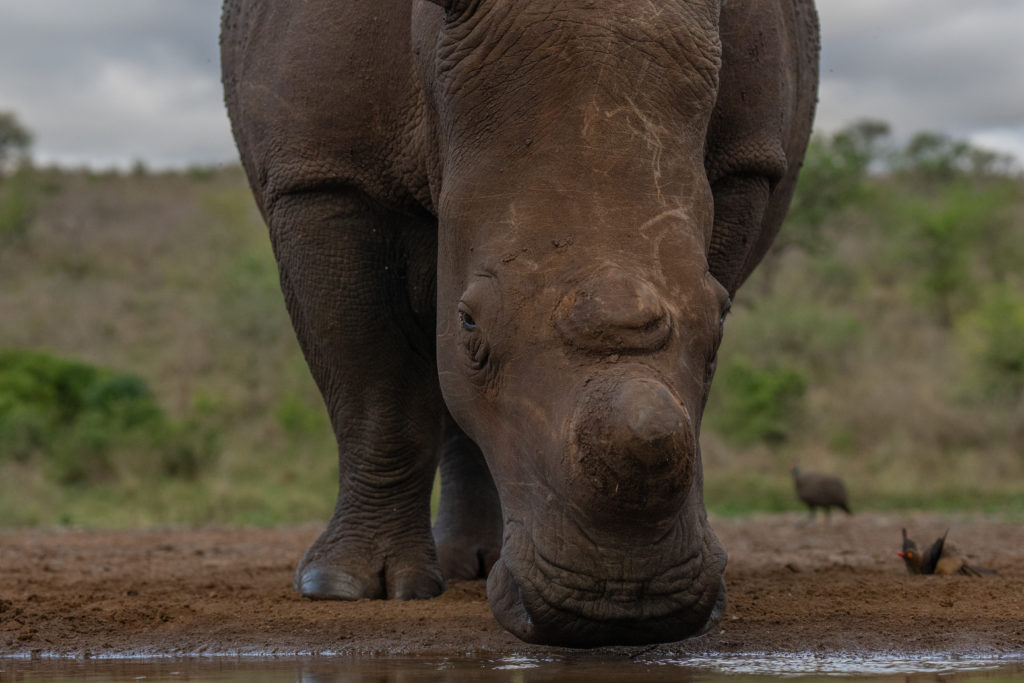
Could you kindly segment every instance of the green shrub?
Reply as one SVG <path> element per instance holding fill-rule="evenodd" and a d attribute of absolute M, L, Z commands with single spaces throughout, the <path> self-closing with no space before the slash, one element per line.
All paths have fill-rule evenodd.
<path fill-rule="evenodd" d="M 1024 395 L 1024 298 L 1012 296 L 1009 292 L 1000 289 L 989 295 L 985 303 L 970 320 L 977 336 L 972 353 L 983 393 L 999 398 L 1013 397 L 1018 398 Z"/>
<path fill-rule="evenodd" d="M 936 321 L 942 327 L 951 327 L 959 313 L 975 304 L 980 286 L 985 279 L 1001 280 L 1014 267 L 1007 264 L 1007 259 L 1014 260 L 1018 246 L 1012 239 L 1013 227 L 1008 213 L 1016 199 L 1004 183 L 988 187 L 963 182 L 946 184 L 942 189 L 941 199 L 923 195 L 901 197 L 894 213 L 896 234 L 889 244 L 890 259 L 908 267 L 905 274 L 913 284 L 917 300 L 932 311 Z"/>
<path fill-rule="evenodd" d="M 189 478 L 197 475 L 204 455 L 214 452 L 211 438 L 192 424 L 176 425 L 167 419 L 146 383 L 138 377 L 38 352 L 10 350 L 0 352 L 0 462 L 11 460 L 39 465 L 50 478 L 61 484 L 92 484 L 112 480 L 129 470 L 156 471 L 161 475 Z"/>
<path fill-rule="evenodd" d="M 830 136 L 815 135 L 810 141 L 801 168 L 799 179 L 786 219 L 786 226 L 776 242 L 780 246 L 795 246 L 812 253 L 822 252 L 827 243 L 825 228 L 838 212 L 850 205 L 863 200 L 868 188 L 865 182 L 869 168 L 881 153 L 881 148 L 889 134 L 889 125 L 879 121 L 863 120 L 845 128 Z"/>
<path fill-rule="evenodd" d="M 193 481 L 199 478 L 200 474 L 207 469 L 218 449 L 220 440 L 218 432 L 200 418 L 191 417 L 181 422 L 165 423 L 161 435 L 162 447 L 159 452 L 160 473 L 169 477 Z"/>
<path fill-rule="evenodd" d="M 759 368 L 743 357 L 734 358 L 719 370 L 707 414 L 710 426 L 726 440 L 740 446 L 761 442 L 774 445 L 786 441 L 802 411 L 806 382 L 803 373 L 791 368 L 777 367 Z"/>
<path fill-rule="evenodd" d="M 0 463 L 6 460 L 21 462 L 27 462 L 33 453 L 43 447 L 50 421 L 31 407 L 0 403 Z"/>

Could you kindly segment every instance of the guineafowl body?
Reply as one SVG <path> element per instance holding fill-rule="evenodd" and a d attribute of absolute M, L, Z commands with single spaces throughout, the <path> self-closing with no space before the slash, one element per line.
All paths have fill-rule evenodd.
<path fill-rule="evenodd" d="M 817 508 L 824 508 L 827 514 L 832 507 L 836 507 L 851 515 L 845 483 L 838 477 L 830 474 L 815 472 L 802 472 L 798 466 L 794 465 L 792 470 L 797 498 L 809 507 L 810 513 L 813 517 Z"/>

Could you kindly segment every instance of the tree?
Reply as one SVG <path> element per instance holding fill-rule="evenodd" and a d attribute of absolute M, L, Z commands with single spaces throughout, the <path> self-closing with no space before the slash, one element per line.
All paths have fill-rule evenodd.
<path fill-rule="evenodd" d="M 894 169 L 920 178 L 932 184 L 939 184 L 967 176 L 980 177 L 1012 177 L 1016 171 L 1013 156 L 976 147 L 966 141 L 952 138 L 942 133 L 920 132 L 913 136 L 902 151 L 893 158 Z"/>
<path fill-rule="evenodd" d="M 792 246 L 809 252 L 818 251 L 826 240 L 822 233 L 826 220 L 844 208 L 863 199 L 865 188 L 865 179 L 872 164 L 881 159 L 883 142 L 889 135 L 890 129 L 887 123 L 875 120 L 863 120 L 840 130 L 830 137 L 816 135 L 810 142 L 801 170 L 798 183 L 788 212 L 785 226 L 776 241 L 775 250 L 780 251 Z"/>
<path fill-rule="evenodd" d="M 7 112 L 0 112 L 0 175 L 4 174 L 27 159 L 29 149 L 32 142 L 32 134 L 20 124 L 14 114 Z"/>
<path fill-rule="evenodd" d="M 929 198 L 921 195 L 902 197 L 896 211 L 903 240 L 898 253 L 909 266 L 919 298 L 933 312 L 937 324 L 945 328 L 951 327 L 957 314 L 975 304 L 979 289 L 985 280 L 1000 283 L 1006 278 L 1016 260 L 1017 249 L 1010 212 L 1015 206 L 1019 196 L 1002 185 L 987 187 L 962 181 L 941 184 L 941 196 Z"/>
<path fill-rule="evenodd" d="M 28 162 L 28 153 L 32 140 L 31 133 L 21 125 L 13 114 L 8 112 L 0 112 L 0 246 L 11 237 L 24 236 L 35 213 L 35 194 L 31 168 Z"/>
<path fill-rule="evenodd" d="M 809 254 L 819 254 L 829 242 L 827 223 L 848 206 L 864 203 L 868 193 L 867 175 L 872 166 L 883 159 L 885 152 L 885 141 L 890 133 L 889 124 L 880 120 L 866 119 L 853 123 L 830 136 L 815 134 L 810 141 L 801 168 L 799 178 L 782 228 L 761 264 L 762 291 L 769 296 L 773 290 L 779 261 L 787 250 L 796 249 Z"/>

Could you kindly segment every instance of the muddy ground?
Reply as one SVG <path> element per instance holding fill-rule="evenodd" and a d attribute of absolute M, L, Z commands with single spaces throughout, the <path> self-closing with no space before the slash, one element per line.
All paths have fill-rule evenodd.
<path fill-rule="evenodd" d="M 312 653 L 460 656 L 469 654 L 547 656 L 567 651 L 524 644 L 501 629 L 488 610 L 483 581 L 457 584 L 435 600 L 409 602 L 312 602 L 299 597 L 290 588 L 293 569 L 301 553 L 320 531 L 317 525 L 277 528 L 214 528 L 108 532 L 19 530 L 0 532 L 0 656 L 46 654 L 75 656 Z M 1024 654 L 1024 527 L 975 517 L 953 517 L 924 514 L 888 515 L 867 513 L 807 525 L 795 514 L 712 520 L 730 555 L 727 577 L 729 609 L 719 628 L 703 638 L 646 649 L 620 650 L 653 657 L 718 652 L 812 652 Z M 932 540 L 949 526 L 950 536 L 976 562 L 999 571 L 996 578 L 908 577 L 896 553 L 904 524 L 919 541 Z"/>

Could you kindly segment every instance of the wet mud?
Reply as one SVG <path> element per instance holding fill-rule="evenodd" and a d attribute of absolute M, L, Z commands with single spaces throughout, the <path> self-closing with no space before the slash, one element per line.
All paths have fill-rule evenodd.
<path fill-rule="evenodd" d="M 71 657 L 237 655 L 300 655 L 466 657 L 563 657 L 572 651 L 525 644 L 500 628 L 488 609 L 483 581 L 454 584 L 437 599 L 407 602 L 330 602 L 305 600 L 291 590 L 292 572 L 302 552 L 321 530 L 318 525 L 275 528 L 214 528 L 131 531 L 18 530 L 0 532 L 0 656 L 67 656 Z M 886 654 L 941 653 L 947 656 L 1024 656 L 1024 527 L 983 518 L 866 513 L 807 524 L 799 514 L 712 520 L 730 555 L 726 577 L 730 604 L 721 625 L 702 638 L 644 648 L 603 648 L 600 656 L 618 655 L 648 659 L 758 653 Z M 949 536 L 974 562 L 999 571 L 998 578 L 908 576 L 898 555 L 902 525 L 920 542 L 931 541 L 949 527 Z"/>

